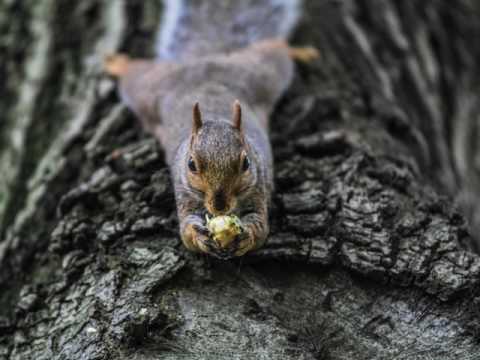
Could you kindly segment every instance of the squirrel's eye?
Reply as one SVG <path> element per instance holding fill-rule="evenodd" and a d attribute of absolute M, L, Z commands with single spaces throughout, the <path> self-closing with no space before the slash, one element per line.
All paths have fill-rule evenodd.
<path fill-rule="evenodd" d="M 243 171 L 247 171 L 249 169 L 250 165 L 250 161 L 248 157 L 246 156 L 243 161 L 242 168 Z"/>
<path fill-rule="evenodd" d="M 195 172 L 197 171 L 197 168 L 194 161 L 192 157 L 190 157 L 188 161 L 188 169 L 189 167 L 190 171 Z"/>

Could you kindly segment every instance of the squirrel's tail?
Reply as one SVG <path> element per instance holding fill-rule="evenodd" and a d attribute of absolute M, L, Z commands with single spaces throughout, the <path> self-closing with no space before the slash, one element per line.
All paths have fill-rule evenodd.
<path fill-rule="evenodd" d="M 209 0 L 164 0 L 164 15 L 157 42 L 157 55 L 160 59 L 183 61 L 196 57 L 216 53 L 223 53 L 238 49 L 260 40 L 268 38 L 287 38 L 297 21 L 301 0 L 223 0 L 219 1 Z"/>

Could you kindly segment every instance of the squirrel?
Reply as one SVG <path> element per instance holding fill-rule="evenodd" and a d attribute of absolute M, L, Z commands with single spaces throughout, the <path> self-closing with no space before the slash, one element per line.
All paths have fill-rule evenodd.
<path fill-rule="evenodd" d="M 230 0 L 219 4 L 207 0 L 192 2 L 165 0 L 164 15 L 159 34 L 160 39 L 156 60 L 132 59 L 126 55 L 117 54 L 106 57 L 104 66 L 107 73 L 118 79 L 121 100 L 136 114 L 145 129 L 158 139 L 164 150 L 173 181 L 181 238 L 187 249 L 224 258 L 241 256 L 264 245 L 269 231 L 268 213 L 273 184 L 273 164 L 268 132 L 268 120 L 278 99 L 282 96 L 292 81 L 294 60 L 309 62 L 318 56 L 316 49 L 309 47 L 302 48 L 290 47 L 285 40 L 297 21 L 300 2 L 295 0 L 240 1 Z M 234 214 L 241 219 L 245 230 L 223 249 L 212 240 L 204 219 L 208 214 L 214 216 Z"/>

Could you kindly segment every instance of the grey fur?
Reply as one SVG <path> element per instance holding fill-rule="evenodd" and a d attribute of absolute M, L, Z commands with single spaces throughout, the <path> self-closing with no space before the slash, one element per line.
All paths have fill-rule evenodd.
<path fill-rule="evenodd" d="M 173 57 L 176 61 L 132 62 L 126 75 L 122 77 L 120 87 L 122 98 L 139 117 L 147 130 L 154 134 L 164 148 L 173 177 L 182 239 L 189 249 L 208 252 L 207 239 L 200 233 L 204 231 L 204 217 L 207 210 L 214 215 L 233 213 L 241 217 L 246 229 L 245 238 L 232 253 L 238 255 L 264 244 L 268 233 L 268 206 L 273 186 L 273 165 L 268 133 L 268 119 L 276 102 L 290 84 L 293 74 L 293 64 L 287 44 L 279 40 L 289 32 L 297 15 L 296 10 L 290 14 L 287 10 L 296 8 L 297 1 L 273 0 L 253 3 L 249 0 L 244 2 L 214 2 L 218 13 L 207 14 L 205 7 L 212 8 L 212 2 L 191 1 L 187 7 L 167 0 L 167 11 L 183 11 L 173 17 L 174 21 L 166 21 L 162 33 L 164 57 Z M 237 99 L 241 104 L 241 130 L 234 127 L 232 120 L 232 106 Z M 241 173 L 240 161 L 242 154 L 247 154 L 251 164 L 248 173 Z M 190 157 L 197 162 L 201 174 L 193 174 L 188 165 Z M 236 49 L 266 37 L 275 38 L 257 42 L 244 49 Z M 193 108 L 196 103 L 200 104 L 200 114 L 196 111 L 195 122 Z M 253 8 L 244 8 L 249 3 Z"/>
<path fill-rule="evenodd" d="M 225 53 L 245 47 L 252 43 L 269 38 L 287 38 L 297 22 L 300 12 L 301 0 L 224 0 L 220 1 L 184 0 L 163 0 L 165 8 L 162 22 L 157 37 L 157 53 L 159 58 L 166 60 L 184 61 L 196 57 L 216 53 Z"/>

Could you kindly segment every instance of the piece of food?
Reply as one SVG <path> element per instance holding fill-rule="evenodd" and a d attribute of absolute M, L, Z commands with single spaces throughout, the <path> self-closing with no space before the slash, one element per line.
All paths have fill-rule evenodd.
<path fill-rule="evenodd" d="M 211 234 L 213 239 L 217 244 L 221 248 L 225 248 L 229 246 L 235 238 L 237 236 L 243 232 L 243 226 L 239 218 L 233 214 L 229 216 L 218 216 L 211 219 L 206 218 L 207 222 L 207 227 Z"/>

